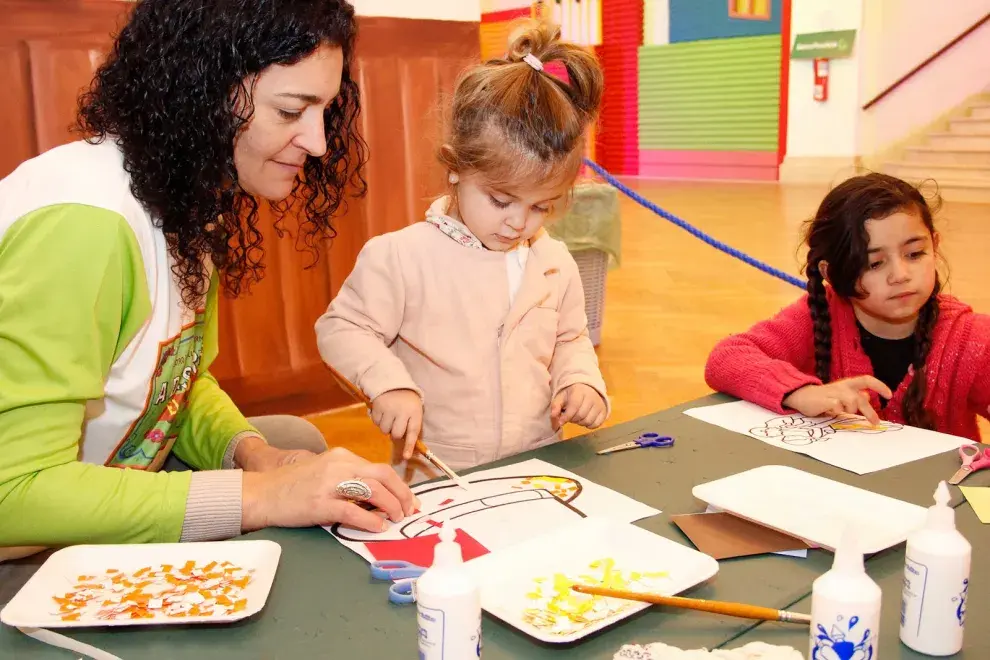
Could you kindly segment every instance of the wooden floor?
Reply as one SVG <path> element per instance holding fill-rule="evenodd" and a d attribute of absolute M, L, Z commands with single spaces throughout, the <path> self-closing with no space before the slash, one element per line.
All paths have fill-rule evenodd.
<path fill-rule="evenodd" d="M 622 198 L 622 265 L 608 276 L 603 336 L 598 355 L 614 406 L 608 425 L 619 423 L 710 393 L 702 375 L 705 361 L 712 346 L 723 336 L 743 330 L 794 300 L 803 292 L 710 247 L 627 198 Z M 634 180 L 627 182 L 642 195 L 722 241 L 788 273 L 800 274 L 799 234 L 802 222 L 813 214 L 827 187 L 785 186 L 772 183 L 723 183 Z M 978 311 L 990 314 L 990 259 L 986 256 L 990 240 L 990 205 L 946 203 L 937 220 L 949 279 L 948 290 L 973 306 Z M 344 446 L 372 460 L 388 460 L 390 445 L 376 430 L 363 408 L 356 407 L 312 417 L 332 445 Z M 583 432 L 583 428 L 567 428 L 568 438 Z M 989 426 L 984 426 L 984 437 L 990 437 Z"/>

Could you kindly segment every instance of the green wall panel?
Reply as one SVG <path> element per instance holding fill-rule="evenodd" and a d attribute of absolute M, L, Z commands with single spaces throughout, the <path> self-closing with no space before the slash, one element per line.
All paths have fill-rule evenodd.
<path fill-rule="evenodd" d="M 781 39 L 779 35 L 769 35 L 643 46 L 639 52 L 639 143 L 641 149 L 660 150 L 737 150 L 776 151 L 778 147 Z"/>

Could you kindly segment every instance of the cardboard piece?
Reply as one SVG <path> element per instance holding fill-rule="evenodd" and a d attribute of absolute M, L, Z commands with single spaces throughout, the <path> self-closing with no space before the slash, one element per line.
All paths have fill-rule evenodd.
<path fill-rule="evenodd" d="M 731 558 L 786 551 L 807 550 L 810 546 L 801 540 L 723 512 L 691 514 L 671 516 L 671 520 L 682 530 L 699 550 L 718 560 Z"/>

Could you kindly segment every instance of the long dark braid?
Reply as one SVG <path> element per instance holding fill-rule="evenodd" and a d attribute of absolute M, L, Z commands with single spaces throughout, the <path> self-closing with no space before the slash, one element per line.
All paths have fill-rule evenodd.
<path fill-rule="evenodd" d="M 808 280 L 807 288 L 808 292 L 808 304 L 813 324 L 814 348 L 816 375 L 824 384 L 830 380 L 831 358 L 831 342 L 832 338 L 830 313 L 824 280 L 818 265 L 809 263 L 806 269 Z"/>
<path fill-rule="evenodd" d="M 937 279 L 931 296 L 920 311 L 914 334 L 915 340 L 915 353 L 913 362 L 914 376 L 905 394 L 903 409 L 904 418 L 908 425 L 931 430 L 935 427 L 925 406 L 927 388 L 926 380 L 926 363 L 931 349 L 933 332 L 939 316 L 938 295 L 941 287 Z"/>

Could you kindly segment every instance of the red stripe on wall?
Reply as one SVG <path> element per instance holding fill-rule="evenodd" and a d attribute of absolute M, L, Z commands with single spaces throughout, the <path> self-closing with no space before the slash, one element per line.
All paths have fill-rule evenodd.
<path fill-rule="evenodd" d="M 599 130 L 596 136 L 596 157 L 602 166 L 616 174 L 636 175 L 639 171 L 638 118 L 638 51 L 643 41 L 643 0 L 602 0 L 602 45 L 596 48 L 604 72 L 605 86 Z"/>
<path fill-rule="evenodd" d="M 532 16 L 532 8 L 529 6 L 516 9 L 510 9 L 491 12 L 481 14 L 481 23 L 508 21 L 520 18 L 528 18 Z"/>
<path fill-rule="evenodd" d="M 782 0 L 781 31 L 781 59 L 779 115 L 778 124 L 778 147 L 777 164 L 781 164 L 786 154 L 787 140 L 788 113 L 789 73 L 792 0 Z"/>

